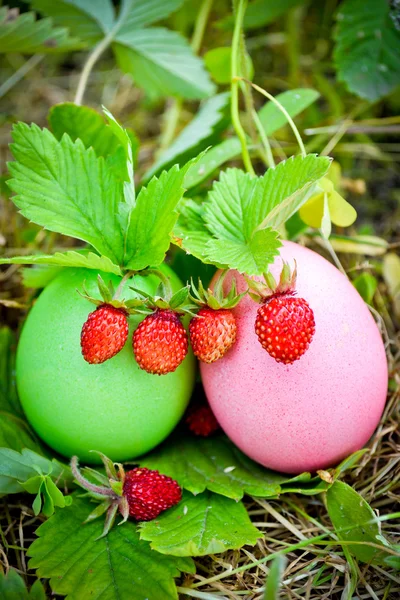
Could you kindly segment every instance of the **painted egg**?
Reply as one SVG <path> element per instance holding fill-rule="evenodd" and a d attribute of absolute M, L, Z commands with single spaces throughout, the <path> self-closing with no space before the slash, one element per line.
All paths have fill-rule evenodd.
<path fill-rule="evenodd" d="M 271 469 L 292 474 L 327 468 L 364 446 L 374 432 L 383 411 L 387 394 L 388 374 L 384 345 L 378 328 L 368 308 L 354 287 L 340 271 L 317 253 L 293 243 L 286 241 L 271 270 L 276 280 L 282 268 L 282 259 L 292 266 L 297 263 L 297 296 L 305 299 L 314 311 L 315 321 L 315 335 L 306 353 L 298 360 L 288 365 L 276 362 L 262 347 L 255 333 L 255 322 L 258 305 L 247 295 L 234 310 L 238 328 L 237 342 L 224 358 L 212 364 L 201 364 L 201 370 L 204 387 L 211 406 L 224 431 L 241 450 L 254 460 Z M 241 274 L 233 272 L 228 274 L 225 283 L 227 288 L 235 275 L 240 292 L 247 287 Z"/>
<path fill-rule="evenodd" d="M 131 341 L 132 329 L 142 317 L 130 317 L 130 336 L 121 353 L 104 363 L 95 365 L 87 364 L 81 355 L 80 340 L 81 328 L 88 315 L 95 307 L 76 292 L 85 286 L 91 296 L 99 297 L 96 280 L 98 272 L 82 269 L 66 269 L 51 282 L 40 295 L 28 316 L 21 335 L 17 355 L 17 382 L 20 398 L 28 420 L 41 438 L 51 447 L 67 457 L 77 454 L 82 461 L 100 462 L 92 450 L 101 451 L 115 461 L 129 460 L 150 450 L 170 434 L 182 416 L 191 396 L 195 377 L 195 361 L 190 353 L 175 372 L 162 376 L 152 375 L 140 370 L 134 358 Z M 134 285 L 149 293 L 154 293 L 159 282 L 156 276 L 135 277 Z M 182 286 L 178 278 L 168 267 L 163 267 L 175 290 Z M 131 282 L 125 284 L 122 296 L 127 300 L 135 294 L 129 287 Z M 117 286 L 121 278 L 103 273 L 103 278 Z"/>

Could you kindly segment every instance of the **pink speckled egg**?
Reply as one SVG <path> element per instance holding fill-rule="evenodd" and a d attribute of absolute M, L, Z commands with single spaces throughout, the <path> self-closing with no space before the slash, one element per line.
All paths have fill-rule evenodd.
<path fill-rule="evenodd" d="M 334 465 L 351 453 L 363 447 L 374 432 L 383 411 L 387 392 L 388 374 L 384 347 L 380 333 L 368 308 L 352 285 L 339 270 L 315 252 L 287 241 L 270 271 L 278 278 L 284 259 L 292 265 L 297 262 L 297 295 L 306 299 L 314 311 L 316 327 L 315 335 L 306 353 L 297 361 L 290 365 L 279 364 L 261 347 L 254 330 L 254 326 L 258 305 L 247 295 L 234 310 L 238 327 L 237 342 L 224 358 L 212 364 L 201 364 L 202 379 L 208 400 L 221 426 L 233 442 L 247 455 L 268 468 L 287 473 L 297 473 L 326 468 Z M 242 276 L 234 272 L 228 274 L 224 285 L 229 286 L 232 276 L 236 277 L 240 292 L 247 288 Z"/>

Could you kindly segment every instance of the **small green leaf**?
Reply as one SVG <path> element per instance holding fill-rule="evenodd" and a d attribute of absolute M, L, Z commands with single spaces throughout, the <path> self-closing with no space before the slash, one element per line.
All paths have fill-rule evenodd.
<path fill-rule="evenodd" d="M 346 542 L 361 542 L 361 543 L 347 545 L 349 552 L 362 562 L 385 565 L 388 554 L 384 551 L 385 547 L 391 547 L 389 542 L 382 536 L 380 523 L 372 509 L 363 497 L 345 483 L 336 481 L 327 492 L 327 506 L 329 515 L 339 539 Z M 368 543 L 381 546 L 382 550 L 378 548 L 368 545 Z"/>
<path fill-rule="evenodd" d="M 134 207 L 130 214 L 126 240 L 125 266 L 129 269 L 136 270 L 141 270 L 151 265 L 156 266 L 162 263 L 170 244 L 172 231 L 178 216 L 176 208 L 184 192 L 183 181 L 186 170 L 180 169 L 176 165 L 168 171 L 164 171 L 159 178 L 153 177 L 147 186 L 141 188 Z"/>
<path fill-rule="evenodd" d="M 20 453 L 7 448 L 0 448 L 0 494 L 19 493 L 23 490 L 23 484 L 32 478 L 38 475 L 49 475 L 61 485 L 72 481 L 72 478 L 69 467 L 60 463 L 54 459 L 50 460 L 26 448 Z"/>
<path fill-rule="evenodd" d="M 93 149 L 86 150 L 79 139 L 74 144 L 66 134 L 59 143 L 48 130 L 42 130 L 34 124 L 30 127 L 23 123 L 18 123 L 14 128 L 12 149 L 16 162 L 10 163 L 9 168 L 13 178 L 7 183 L 17 195 L 12 199 L 24 216 L 34 222 L 50 230 L 81 239 L 89 243 L 101 254 L 107 257 L 116 264 L 121 264 L 123 253 L 123 239 L 120 224 L 118 220 L 118 209 L 122 194 L 121 184 L 106 166 L 102 157 L 97 158 Z"/>
<path fill-rule="evenodd" d="M 121 30 L 117 35 L 113 48 L 119 65 L 122 71 L 132 76 L 136 84 L 144 88 L 150 97 L 155 98 L 161 96 L 176 95 L 190 99 L 201 99 L 212 95 L 215 90 L 215 86 L 210 80 L 201 59 L 195 56 L 186 39 L 176 32 L 163 28 L 152 28 L 148 29 Z"/>
<path fill-rule="evenodd" d="M 51 265 L 63 267 L 78 267 L 99 270 L 117 275 L 122 275 L 120 267 L 115 264 L 106 256 L 99 256 L 91 252 L 87 253 L 83 253 L 74 251 L 68 251 L 64 253 L 56 252 L 51 255 L 39 255 L 15 257 L 6 259 L 0 259 L 0 264 L 38 264 Z"/>
<path fill-rule="evenodd" d="M 67 52 L 71 50 L 82 49 L 86 44 L 75 38 L 71 38 L 67 29 L 57 27 L 53 27 L 53 21 L 49 19 L 36 20 L 35 14 L 31 12 L 24 13 L 20 15 L 18 9 L 5 7 L 0 8 L 0 53 L 9 53 L 16 52 L 25 54 Z"/>
<path fill-rule="evenodd" d="M 170 437 L 164 444 L 139 461 L 140 465 L 157 470 L 168 475 L 177 481 L 183 487 L 194 494 L 199 494 L 207 489 L 238 501 L 246 494 L 262 497 L 273 497 L 279 495 L 283 483 L 292 482 L 300 489 L 302 481 L 306 486 L 311 480 L 310 474 L 304 474 L 294 478 L 271 471 L 260 466 L 247 457 L 224 436 L 214 436 L 210 439 L 179 435 Z"/>
<path fill-rule="evenodd" d="M 283 555 L 278 556 L 272 561 L 269 574 L 268 575 L 265 588 L 264 600 L 278 600 L 279 598 L 281 587 L 283 575 L 287 564 L 287 558 Z"/>
<path fill-rule="evenodd" d="M 241 145 L 238 138 L 230 138 L 217 145 L 212 148 L 189 169 L 186 175 L 184 182 L 186 188 L 189 189 L 196 186 L 206 179 L 219 167 L 228 161 L 235 158 L 241 154 Z"/>
<path fill-rule="evenodd" d="M 23 579 L 14 569 L 10 569 L 6 575 L 0 570 L 0 598 L 3 600 L 46 600 L 45 591 L 40 581 L 36 580 L 32 586 L 29 593 Z"/>
<path fill-rule="evenodd" d="M 223 93 L 215 96 L 204 102 L 198 113 L 186 127 L 182 131 L 167 150 L 162 154 L 160 158 L 143 177 L 146 180 L 156 173 L 172 164 L 173 162 L 181 164 L 189 151 L 191 151 L 191 156 L 197 155 L 207 144 L 207 139 L 209 139 L 224 119 L 225 114 L 225 110 L 229 101 L 229 93 Z M 196 163 L 190 168 L 196 168 Z M 185 187 L 187 181 L 185 177 Z"/>
<path fill-rule="evenodd" d="M 151 547 L 161 553 L 176 556 L 201 556 L 223 552 L 229 549 L 236 549 L 246 545 L 255 545 L 261 534 L 252 524 L 243 504 L 217 494 L 205 492 L 197 496 L 185 492 L 180 503 L 159 516 L 157 520 L 143 523 L 140 528 L 140 538 L 151 542 Z"/>
<path fill-rule="evenodd" d="M 289 90 L 277 95 L 276 99 L 286 110 L 291 117 L 294 118 L 315 102 L 320 96 L 319 92 L 313 89 L 307 88 L 300 88 Z M 287 125 L 287 119 L 280 109 L 273 102 L 269 101 L 258 111 L 258 115 L 267 136 L 271 135 L 281 128 Z"/>
<path fill-rule="evenodd" d="M 364 0 L 346 0 L 340 4 L 337 14 L 337 24 L 335 34 L 336 46 L 334 52 L 334 58 L 339 81 L 345 82 L 350 91 L 367 100 L 374 102 L 388 94 L 399 85 L 400 77 L 400 62 L 398 56 L 398 50 L 400 43 L 400 32 L 396 29 L 393 21 L 390 17 L 390 7 L 388 1 Z"/>
<path fill-rule="evenodd" d="M 378 283 L 376 278 L 371 274 L 367 272 L 362 273 L 353 280 L 353 284 L 365 302 L 371 305 L 373 300 L 374 295 L 377 288 Z"/>
<path fill-rule="evenodd" d="M 207 52 L 204 56 L 205 64 L 215 82 L 219 84 L 229 84 L 231 81 L 231 49 L 230 45 L 225 47 L 221 47 L 215 48 Z M 252 80 L 254 73 L 254 69 L 251 58 L 247 53 L 245 54 L 247 78 Z"/>
<path fill-rule="evenodd" d="M 180 571 L 194 572 L 194 565 L 191 559 L 165 556 L 153 551 L 147 542 L 140 540 L 134 522 L 128 522 L 121 526 L 115 526 L 106 537 L 98 539 L 102 532 L 103 524 L 99 519 L 86 524 L 82 524 L 94 507 L 88 499 L 75 496 L 73 506 L 58 510 L 37 531 L 38 539 L 29 547 L 28 554 L 31 558 L 29 566 L 37 570 L 39 577 L 50 578 L 50 586 L 55 594 L 68 595 L 71 600 L 85 599 L 94 597 L 104 600 L 146 600 L 178 600 L 174 579 L 180 575 Z"/>

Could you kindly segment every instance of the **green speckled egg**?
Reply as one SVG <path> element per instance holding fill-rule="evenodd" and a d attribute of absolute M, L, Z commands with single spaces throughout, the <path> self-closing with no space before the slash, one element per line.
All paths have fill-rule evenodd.
<path fill-rule="evenodd" d="M 41 294 L 29 314 L 22 331 L 17 353 L 17 382 L 20 398 L 28 420 L 39 436 L 56 451 L 68 457 L 77 454 L 82 461 L 95 463 L 99 461 L 91 450 L 101 451 L 115 461 L 129 460 L 151 450 L 168 436 L 181 418 L 190 399 L 195 377 L 195 361 L 190 353 L 175 372 L 164 376 L 151 375 L 139 369 L 134 358 L 131 342 L 131 333 L 143 317 L 130 317 L 130 335 L 122 351 L 104 364 L 94 365 L 87 364 L 81 355 L 80 336 L 82 325 L 95 306 L 77 293 L 85 286 L 91 296 L 99 297 L 96 280 L 97 272 L 84 269 L 66 269 L 51 282 Z M 153 294 L 160 280 L 156 276 L 134 278 L 134 286 Z M 180 279 L 165 265 L 162 270 L 168 275 L 175 290 L 181 286 Z M 111 280 L 116 288 L 121 278 L 102 272 L 103 279 L 107 282 Z M 135 295 L 129 287 L 132 280 L 125 286 L 122 297 L 127 299 Z"/>

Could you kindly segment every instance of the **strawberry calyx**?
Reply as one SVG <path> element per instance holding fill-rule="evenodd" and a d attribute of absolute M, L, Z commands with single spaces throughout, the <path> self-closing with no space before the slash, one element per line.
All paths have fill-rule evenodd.
<path fill-rule="evenodd" d="M 198 307 L 208 307 L 214 310 L 225 309 L 231 309 L 237 306 L 243 297 L 247 294 L 247 289 L 244 293 L 238 294 L 237 291 L 236 279 L 232 278 L 232 283 L 228 293 L 225 293 L 223 287 L 224 281 L 228 271 L 224 269 L 221 273 L 216 282 L 213 290 L 209 288 L 205 289 L 200 278 L 198 281 L 198 287 L 195 286 L 193 280 L 191 280 L 191 289 L 190 298 Z"/>
<path fill-rule="evenodd" d="M 150 268 L 140 272 L 141 276 L 155 275 L 160 279 L 160 283 L 154 295 L 152 295 L 132 286 L 131 289 L 141 296 L 142 305 L 140 310 L 145 314 L 150 314 L 157 310 L 171 310 L 179 316 L 187 314 L 194 316 L 193 310 L 197 307 L 193 303 L 189 293 L 189 286 L 187 285 L 178 290 L 177 292 L 173 293 L 170 279 L 159 270 Z"/>
<path fill-rule="evenodd" d="M 116 290 L 110 280 L 107 285 L 99 274 L 97 278 L 97 282 L 100 298 L 96 298 L 89 295 L 84 284 L 83 287 L 83 293 L 77 290 L 79 294 L 97 307 L 108 305 L 122 311 L 127 315 L 142 314 L 147 314 L 144 302 L 142 298 L 138 297 L 129 300 L 121 299 L 120 298 L 125 282 L 133 276 L 134 272 L 128 272 L 122 279 Z"/>
<path fill-rule="evenodd" d="M 105 468 L 106 476 L 89 467 L 85 467 L 85 473 L 100 484 L 94 483 L 85 477 L 80 470 L 77 456 L 73 456 L 70 463 L 72 473 L 76 481 L 82 488 L 86 490 L 89 496 L 100 502 L 93 511 L 89 514 L 84 523 L 90 522 L 106 513 L 106 515 L 102 534 L 98 539 L 106 536 L 114 524 L 118 511 L 122 515 L 123 519 L 119 524 L 123 524 L 128 520 L 129 514 L 129 506 L 126 498 L 123 494 L 123 488 L 125 480 L 125 472 L 121 463 L 113 463 L 110 459 L 100 452 L 95 452 L 100 456 Z"/>
<path fill-rule="evenodd" d="M 288 263 L 284 262 L 280 275 L 279 282 L 277 282 L 271 272 L 263 273 L 264 281 L 257 281 L 249 277 L 246 277 L 246 281 L 249 287 L 249 296 L 256 302 L 262 304 L 267 302 L 278 296 L 287 295 L 295 295 L 296 293 L 297 267 L 295 260 L 295 266 L 292 272 Z"/>

